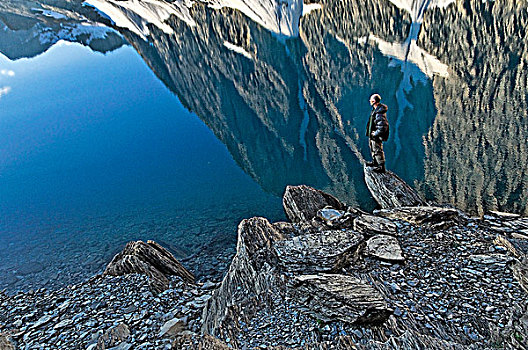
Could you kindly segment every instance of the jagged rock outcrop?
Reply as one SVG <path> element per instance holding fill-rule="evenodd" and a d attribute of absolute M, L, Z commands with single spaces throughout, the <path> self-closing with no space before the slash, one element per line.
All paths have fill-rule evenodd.
<path fill-rule="evenodd" d="M 319 210 L 329 206 L 338 210 L 344 210 L 345 206 L 333 196 L 305 185 L 298 186 L 287 186 L 283 198 L 283 205 L 285 212 L 289 219 L 293 222 L 309 221 L 316 216 Z"/>
<path fill-rule="evenodd" d="M 146 243 L 141 241 L 128 242 L 123 251 L 115 255 L 111 262 L 107 266 L 103 275 L 118 276 L 126 274 L 135 273 L 144 274 L 149 276 L 151 285 L 154 291 L 159 292 L 166 290 L 169 285 L 169 281 L 166 276 L 169 275 L 175 275 L 181 277 L 185 282 L 194 283 L 194 276 L 177 261 L 171 253 L 155 242 L 150 240 Z"/>
<path fill-rule="evenodd" d="M 238 228 L 238 235 L 237 252 L 221 285 L 215 292 L 212 298 L 208 301 L 204 310 L 202 331 L 207 334 L 215 335 L 220 328 L 224 326 L 224 322 L 234 315 L 239 309 L 243 309 L 247 312 L 254 309 L 261 299 L 271 293 L 276 293 L 285 282 L 276 272 L 277 256 L 270 248 L 274 239 L 282 239 L 281 233 L 277 230 L 264 218 L 243 219 Z"/>
<path fill-rule="evenodd" d="M 237 252 L 221 285 L 208 302 L 204 310 L 203 333 L 236 337 L 239 327 L 233 320 L 240 319 L 240 312 L 244 315 L 240 322 L 249 322 L 254 315 L 275 305 L 286 305 L 293 310 L 326 322 L 339 321 L 351 324 L 372 325 L 382 324 L 391 316 L 392 310 L 382 292 L 366 279 L 342 274 L 342 269 L 355 261 L 363 248 L 364 236 L 350 228 L 339 227 L 336 221 L 327 226 L 324 221 L 316 222 L 318 212 L 323 208 L 360 217 L 363 212 L 351 210 L 333 196 L 306 186 L 288 186 L 283 199 L 285 211 L 297 224 L 280 223 L 272 224 L 262 217 L 243 220 L 239 226 Z M 375 220 L 364 220 L 377 228 L 384 227 L 394 231 L 394 226 L 387 223 L 387 219 L 381 219 L 382 224 L 374 225 Z M 361 228 L 366 229 L 367 223 Z"/>
<path fill-rule="evenodd" d="M 515 306 L 518 301 L 528 300 L 516 267 L 520 262 L 511 248 L 499 248 L 499 243 L 493 243 L 493 227 L 502 227 L 498 221 L 510 222 L 512 233 L 518 235 L 524 224 L 519 217 L 502 218 L 493 223 L 484 223 L 453 208 L 424 206 L 385 209 L 369 214 L 347 207 L 343 202 L 333 203 L 341 209 L 329 207 L 325 195 L 307 186 L 292 186 L 287 192 L 290 197 L 285 203 L 305 203 L 307 198 L 315 197 L 318 205 L 289 205 L 289 216 L 297 219 L 297 223 L 270 223 L 264 218 L 247 219 L 240 224 L 237 254 L 224 280 L 205 307 L 203 331 L 229 341 L 230 346 L 237 348 L 242 344 L 275 344 L 302 346 L 306 349 L 331 349 L 338 345 L 345 349 L 399 349 L 403 348 L 432 349 L 481 349 L 491 344 L 490 336 L 498 344 L 514 344 L 514 348 L 522 348 L 523 341 L 518 335 L 523 329 L 526 310 L 523 306 Z M 512 325 L 505 328 L 497 327 L 499 323 Z M 505 302 L 504 289 L 509 293 Z M 342 221 L 347 212 L 351 216 Z M 244 339 L 255 339 L 249 343 Z"/>
<path fill-rule="evenodd" d="M 427 204 L 425 200 L 405 182 L 392 172 L 388 171 L 384 173 L 377 173 L 373 171 L 373 168 L 365 166 L 364 169 L 365 177 L 365 181 L 369 190 L 378 204 L 384 209 L 389 208 L 408 206 L 419 206 Z"/>

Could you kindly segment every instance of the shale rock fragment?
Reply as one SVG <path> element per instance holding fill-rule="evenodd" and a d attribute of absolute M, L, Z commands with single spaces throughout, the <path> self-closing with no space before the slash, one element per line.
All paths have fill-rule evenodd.
<path fill-rule="evenodd" d="M 118 276 L 133 273 L 138 273 L 148 275 L 150 280 L 152 289 L 156 292 L 161 292 L 167 289 L 169 285 L 167 275 L 175 275 L 180 277 L 187 282 L 194 283 L 194 276 L 177 261 L 171 253 L 155 242 L 150 240 L 146 243 L 141 241 L 129 242 L 125 247 L 122 252 L 118 253 L 107 266 L 104 272 L 104 275 Z"/>
<path fill-rule="evenodd" d="M 391 219 L 397 219 L 409 222 L 409 223 L 417 225 L 435 225 L 442 224 L 447 225 L 455 223 L 463 222 L 467 220 L 467 216 L 457 209 L 431 206 L 421 206 L 419 207 L 403 207 L 379 210 L 374 212 L 376 214 Z"/>
<path fill-rule="evenodd" d="M 359 245 L 363 240 L 363 236 L 352 230 L 328 230 L 320 232 L 312 233 L 298 236 L 288 239 L 281 240 L 274 245 L 281 266 L 286 270 L 290 272 L 302 272 L 306 273 L 311 272 L 324 271 L 329 272 L 336 271 L 352 261 Z"/>
<path fill-rule="evenodd" d="M 354 219 L 354 229 L 368 236 L 371 236 L 377 234 L 382 234 L 397 235 L 397 226 L 390 220 L 385 218 L 372 215 L 361 215 Z"/>
<path fill-rule="evenodd" d="M 337 319 L 354 324 L 380 324 L 386 321 L 392 313 L 380 292 L 366 282 L 359 279 L 348 276 L 337 274 L 319 274 L 315 275 L 303 275 L 295 277 L 292 283 L 291 287 L 294 298 L 297 298 L 301 305 L 305 305 L 307 312 L 322 320 L 328 321 Z"/>
<path fill-rule="evenodd" d="M 397 239 L 391 236 L 385 235 L 376 235 L 368 240 L 366 243 L 365 253 L 373 257 L 383 260 L 400 262 L 405 260 L 402 254 L 402 250 Z"/>

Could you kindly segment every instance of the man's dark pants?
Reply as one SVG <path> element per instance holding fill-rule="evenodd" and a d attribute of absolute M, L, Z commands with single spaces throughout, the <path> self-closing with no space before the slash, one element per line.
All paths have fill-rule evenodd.
<path fill-rule="evenodd" d="M 371 153 L 372 159 L 374 161 L 379 165 L 381 165 L 385 164 L 385 158 L 384 154 L 382 141 L 378 139 L 369 138 L 369 145 Z"/>

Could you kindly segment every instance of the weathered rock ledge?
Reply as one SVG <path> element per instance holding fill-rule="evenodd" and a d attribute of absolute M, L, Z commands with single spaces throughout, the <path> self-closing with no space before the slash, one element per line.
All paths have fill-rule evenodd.
<path fill-rule="evenodd" d="M 40 290 L 9 296 L 0 292 L 0 349 L 35 348 L 86 349 L 246 349 L 261 348 L 284 349 L 528 349 L 528 271 L 527 267 L 528 219 L 511 214 L 493 212 L 483 218 L 472 218 L 453 208 L 427 205 L 391 207 L 370 213 L 350 207 L 328 194 L 306 186 L 288 186 L 283 199 L 284 208 L 291 222 L 272 223 L 264 218 L 245 219 L 239 224 L 237 251 L 222 282 L 196 283 L 193 276 L 166 250 L 154 242 L 131 242 L 112 260 L 103 274 L 83 283 L 54 291 Z"/>

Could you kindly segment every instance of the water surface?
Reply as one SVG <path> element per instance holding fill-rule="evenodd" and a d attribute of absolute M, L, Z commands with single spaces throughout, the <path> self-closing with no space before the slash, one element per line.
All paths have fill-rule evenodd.
<path fill-rule="evenodd" d="M 4 285 L 17 285 L 18 280 L 31 280 L 35 272 L 62 280 L 68 275 L 82 274 L 86 268 L 93 272 L 125 242 L 134 239 L 153 239 L 170 243 L 182 257 L 195 252 L 219 237 L 234 244 L 237 222 L 245 217 L 258 215 L 281 219 L 280 199 L 266 193 L 236 165 L 226 148 L 196 116 L 186 110 L 177 99 L 153 74 L 129 45 L 103 55 L 78 44 L 60 42 L 43 54 L 32 58 L 11 61 L 2 56 L 1 66 L 10 73 L 1 79 L 10 87 L 8 93 L 1 97 L 0 139 L 0 208 L 2 215 L 0 226 L 2 274 Z"/>
<path fill-rule="evenodd" d="M 364 128 L 370 111 L 369 96 L 376 91 L 388 106 L 391 135 L 385 146 L 388 166 L 432 202 L 449 203 L 477 216 L 496 209 L 528 215 L 528 151 L 527 31 L 528 5 L 504 0 L 386 1 L 324 0 L 300 17 L 298 28 L 291 28 L 289 6 L 280 7 L 280 16 L 271 8 L 213 8 L 197 1 L 190 9 L 182 2 L 151 1 L 148 9 L 135 1 L 90 0 L 91 7 L 76 1 L 53 1 L 54 12 L 35 10 L 33 2 L 9 0 L 0 4 L 0 21 L 5 24 L 0 31 L 1 72 L 0 81 L 0 208 L 2 212 L 2 260 L 8 261 L 0 272 L 9 288 L 47 283 L 50 276 L 65 282 L 94 272 L 127 240 L 152 238 L 161 241 L 181 257 L 216 246 L 216 252 L 234 248 L 236 225 L 241 218 L 260 215 L 274 220 L 284 218 L 279 200 L 287 184 L 307 184 L 328 192 L 350 204 L 370 211 L 376 206 L 363 181 L 362 159 L 370 158 Z"/>

